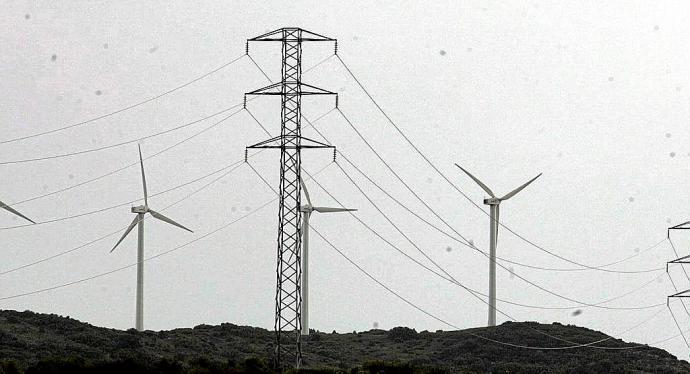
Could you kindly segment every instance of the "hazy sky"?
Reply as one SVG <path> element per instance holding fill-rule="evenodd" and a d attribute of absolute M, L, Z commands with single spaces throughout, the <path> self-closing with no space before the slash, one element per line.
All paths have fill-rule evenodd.
<path fill-rule="evenodd" d="M 560 256 L 594 266 L 626 258 L 664 239 L 666 227 L 690 219 L 688 106 L 690 87 L 688 3 L 649 1 L 534 2 L 461 1 L 411 2 L 233 2 L 75 1 L 3 2 L 0 17 L 0 141 L 73 124 L 148 99 L 214 69 L 243 54 L 246 39 L 286 25 L 300 27 L 339 39 L 339 54 L 402 129 L 454 183 L 480 205 L 484 192 L 452 165 L 459 162 L 501 195 L 542 171 L 542 178 L 502 206 L 502 221 L 517 232 Z M 146 327 L 155 330 L 225 322 L 272 328 L 275 296 L 276 202 L 224 230 L 146 264 Z M 42 157 L 129 141 L 190 122 L 242 102 L 243 94 L 268 83 L 247 57 L 205 79 L 146 105 L 67 131 L 0 145 L 0 162 Z M 399 174 L 454 228 L 486 250 L 489 220 L 428 167 L 384 119 L 335 58 L 304 75 L 304 81 L 340 93 L 340 108 Z M 407 325 L 423 331 L 449 328 L 403 303 L 372 282 L 313 234 L 310 275 L 313 329 L 347 331 Z M 314 215 L 311 222 L 358 264 L 413 302 L 461 328 L 485 325 L 487 308 L 466 292 L 429 273 L 378 240 L 349 216 Z M 618 308 L 663 304 L 673 289 L 663 268 L 674 256 L 667 241 L 657 247 L 610 268 L 620 270 L 663 269 L 651 272 L 626 274 L 595 271 L 556 272 L 506 265 L 518 274 L 570 299 L 590 304 L 638 290 L 604 305 Z M 546 311 L 499 303 L 500 309 L 520 320 L 573 323 L 616 335 L 646 320 L 621 338 L 650 344 L 678 333 L 665 304 L 651 309 L 610 310 L 585 307 L 543 292 L 498 268 L 498 297 L 528 305 L 571 308 Z M 261 206 L 274 197 L 248 166 L 243 166 L 218 182 L 164 212 L 195 231 L 194 235 L 157 221 L 146 224 L 147 256 L 162 253 L 205 234 Z M 222 124 L 146 162 L 149 191 L 158 192 L 185 183 L 243 158 L 245 146 L 267 138 L 249 115 L 243 111 Z M 0 308 L 56 313 L 103 326 L 127 329 L 134 324 L 135 267 L 87 282 L 40 294 L 0 301 Z M 124 227 L 134 218 L 127 205 L 74 219 L 0 231 L 0 273 L 73 248 Z M 11 204 L 83 182 L 138 160 L 134 143 L 69 158 L 1 165 L 0 199 Z M 60 257 L 0 277 L 0 298 L 62 284 L 129 265 L 136 260 L 135 232 L 113 254 L 108 254 L 120 233 Z M 486 258 L 429 228 L 386 198 L 341 159 L 341 164 L 420 247 L 467 286 L 486 292 L 488 263 Z M 39 222 L 121 204 L 142 197 L 139 171 L 130 167 L 99 181 L 15 206 Z M 336 111 L 316 124 L 341 151 L 409 207 L 436 224 L 443 226 L 388 172 Z M 359 193 L 334 164 L 317 177 L 342 203 L 359 209 L 357 215 L 410 255 L 428 264 Z M 500 257 L 541 267 L 570 269 L 576 266 L 549 256 L 502 229 L 498 251 Z M 158 152 L 214 123 L 209 120 L 141 142 L 145 157 Z M 273 43 L 252 44 L 252 56 L 274 80 L 279 78 L 280 45 Z M 278 130 L 279 100 L 264 97 L 249 103 L 250 110 L 274 133 Z M 269 151 L 251 158 L 252 164 L 275 186 L 278 176 L 278 153 Z M 152 209 L 165 207 L 204 185 L 201 181 L 151 199 Z M 312 43 L 304 46 L 304 69 L 332 54 L 332 45 Z M 304 114 L 313 119 L 334 107 L 329 97 L 304 100 Z M 313 172 L 330 163 L 329 151 L 304 151 L 304 168 Z M 683 358 L 689 353 L 680 337 L 657 345 Z M 681 232 L 672 235 L 681 256 L 690 252 L 689 237 Z M 321 205 L 336 204 L 312 182 L 312 199 Z M 680 289 L 690 287 L 680 268 L 671 267 L 671 275 Z M 670 304 L 684 329 L 690 325 L 677 299 Z M 0 228 L 24 224 L 9 214 L 2 213 Z M 311 129 L 305 129 L 304 136 L 319 138 Z"/>

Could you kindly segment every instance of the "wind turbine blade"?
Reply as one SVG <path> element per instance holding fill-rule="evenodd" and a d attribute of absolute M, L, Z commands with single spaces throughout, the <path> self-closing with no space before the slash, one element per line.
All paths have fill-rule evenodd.
<path fill-rule="evenodd" d="M 474 181 L 486 192 L 492 197 L 495 198 L 495 195 L 488 186 L 487 186 L 477 178 L 456 163 L 455 165 L 459 168 L 465 173 Z"/>
<path fill-rule="evenodd" d="M 139 215 L 137 215 L 129 226 L 125 231 L 123 235 L 122 236 L 111 250 L 110 253 L 112 253 L 116 248 L 125 238 L 133 229 L 139 222 Z"/>
<path fill-rule="evenodd" d="M 147 186 L 145 176 L 143 161 L 142 153 L 141 152 L 141 148 L 140 144 L 138 145 L 139 149 L 139 154 L 141 170 L 143 186 L 144 194 L 145 206 L 148 206 L 148 199 Z"/>
<path fill-rule="evenodd" d="M 357 209 L 342 208 L 322 207 L 314 207 L 313 209 L 318 212 L 323 213 L 342 212 L 346 212 L 357 211 Z"/>
<path fill-rule="evenodd" d="M 313 205 L 312 204 L 310 198 L 310 196 L 307 188 L 306 185 L 301 177 L 300 178 L 300 183 L 302 186 L 302 190 L 303 190 L 309 206 Z"/>
<path fill-rule="evenodd" d="M 18 216 L 35 224 L 35 222 L 17 211 L 4 203 L 1 200 L 0 203 L 0 208 L 4 209 Z"/>
<path fill-rule="evenodd" d="M 500 200 L 506 200 L 512 197 L 518 193 L 538 178 L 543 174 L 539 173 L 538 175 L 519 187 L 500 198 Z"/>
<path fill-rule="evenodd" d="M 165 216 L 159 213 L 152 210 L 149 210 L 149 211 L 153 217 L 160 220 L 178 227 L 190 232 L 194 232 L 193 231 L 184 226 Z"/>

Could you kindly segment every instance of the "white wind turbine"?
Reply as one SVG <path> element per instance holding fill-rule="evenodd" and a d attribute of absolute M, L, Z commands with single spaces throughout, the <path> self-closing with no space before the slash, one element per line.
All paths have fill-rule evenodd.
<path fill-rule="evenodd" d="M 29 218 L 25 216 L 19 212 L 8 205 L 0 201 L 0 208 L 3 209 L 4 209 L 18 216 L 35 224 L 35 222 Z"/>
<path fill-rule="evenodd" d="M 167 217 L 149 208 L 148 203 L 148 196 L 142 156 L 141 152 L 141 148 L 139 145 L 139 154 L 144 194 L 144 205 L 131 208 L 132 213 L 136 213 L 137 215 L 110 252 L 112 253 L 116 248 L 134 228 L 138 225 L 137 281 L 136 300 L 136 322 L 135 326 L 138 331 L 144 331 L 143 320 L 144 269 L 144 217 L 146 213 L 150 213 L 155 218 L 183 229 L 191 232 L 193 231 Z"/>
<path fill-rule="evenodd" d="M 300 206 L 300 210 L 303 216 L 302 225 L 303 244 L 302 255 L 302 283 L 301 287 L 302 299 L 301 322 L 301 335 L 309 335 L 309 305 L 308 298 L 309 294 L 308 285 L 308 265 L 309 243 L 309 222 L 312 212 L 326 213 L 345 212 L 357 211 L 357 209 L 323 207 L 313 206 L 306 186 L 300 177 L 300 182 L 308 204 Z"/>
<path fill-rule="evenodd" d="M 500 211 L 499 206 L 502 201 L 509 199 L 518 193 L 543 174 L 541 173 L 527 182 L 502 197 L 497 198 L 490 188 L 466 170 L 457 164 L 454 164 L 459 168 L 481 187 L 490 197 L 483 200 L 484 204 L 490 206 L 490 252 L 489 285 L 489 299 L 488 322 L 488 326 L 496 326 L 496 252 L 498 233 Z"/>

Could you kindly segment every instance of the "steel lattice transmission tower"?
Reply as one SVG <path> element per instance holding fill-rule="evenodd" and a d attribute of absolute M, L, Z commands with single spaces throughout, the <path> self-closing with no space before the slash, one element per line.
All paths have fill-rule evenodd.
<path fill-rule="evenodd" d="M 281 81 L 248 93 L 245 95 L 277 95 L 281 97 L 281 135 L 247 147 L 248 149 L 265 148 L 280 148 L 279 214 L 277 265 L 277 277 L 275 319 L 276 342 L 275 357 L 276 365 L 300 367 L 302 358 L 301 353 L 301 255 L 301 148 L 334 148 L 333 146 L 302 137 L 301 132 L 301 95 L 336 95 L 335 93 L 302 83 L 302 43 L 306 41 L 328 41 L 337 42 L 333 39 L 298 28 L 282 28 L 248 40 L 247 45 L 247 54 L 249 50 L 249 42 L 260 41 L 277 41 L 282 43 L 282 72 Z"/>

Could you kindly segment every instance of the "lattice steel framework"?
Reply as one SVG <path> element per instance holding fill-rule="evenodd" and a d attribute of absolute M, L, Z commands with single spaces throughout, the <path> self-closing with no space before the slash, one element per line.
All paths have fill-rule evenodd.
<path fill-rule="evenodd" d="M 247 53 L 250 41 L 282 41 L 282 68 L 281 81 L 248 93 L 246 95 L 281 95 L 281 135 L 246 148 L 280 148 L 279 217 L 278 240 L 276 302 L 275 311 L 275 329 L 276 335 L 275 364 L 280 367 L 289 366 L 300 367 L 302 358 L 301 351 L 301 225 L 301 148 L 333 148 L 332 146 L 301 137 L 301 95 L 314 95 L 318 94 L 335 95 L 335 93 L 302 83 L 301 79 L 302 41 L 336 41 L 329 38 L 297 28 L 283 28 L 248 40 Z"/>

